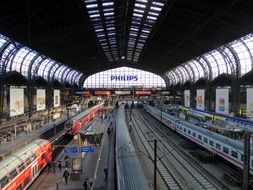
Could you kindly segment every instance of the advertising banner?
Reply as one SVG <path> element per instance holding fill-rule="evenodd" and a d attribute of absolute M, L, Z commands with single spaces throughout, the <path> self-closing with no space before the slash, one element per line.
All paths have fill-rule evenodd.
<path fill-rule="evenodd" d="M 247 88 L 247 92 L 246 107 L 247 105 L 246 109 L 246 113 L 247 117 L 251 117 L 252 119 L 253 115 L 253 88 Z"/>
<path fill-rule="evenodd" d="M 46 108 L 45 99 L 46 95 L 45 97 L 45 89 L 37 89 L 37 98 L 36 105 L 37 103 L 36 107 L 37 105 L 37 111 L 42 110 L 44 110 Z"/>
<path fill-rule="evenodd" d="M 136 91 L 136 95 L 150 95 L 151 93 L 151 91 Z"/>
<path fill-rule="evenodd" d="M 184 93 L 184 103 L 186 107 L 190 107 L 190 90 L 185 90 Z"/>
<path fill-rule="evenodd" d="M 130 95 L 131 93 L 131 91 L 115 91 L 115 94 L 122 95 Z"/>
<path fill-rule="evenodd" d="M 60 90 L 54 90 L 54 107 L 59 107 L 60 105 Z"/>
<path fill-rule="evenodd" d="M 229 114 L 229 89 L 216 89 L 216 113 Z"/>
<path fill-rule="evenodd" d="M 198 89 L 197 91 L 196 104 L 196 108 L 202 110 L 204 110 L 205 106 L 205 90 L 203 89 Z"/>
<path fill-rule="evenodd" d="M 18 115 L 24 114 L 24 89 L 22 88 L 10 88 L 10 117 Z"/>
<path fill-rule="evenodd" d="M 72 171 L 75 172 L 81 172 L 82 170 L 82 158 L 80 157 L 73 157 L 72 160 Z"/>
<path fill-rule="evenodd" d="M 91 94 L 90 91 L 85 90 L 84 92 L 83 90 L 83 95 L 85 96 L 89 96 Z"/>
<path fill-rule="evenodd" d="M 95 95 L 110 95 L 111 92 L 109 91 L 95 91 Z"/>

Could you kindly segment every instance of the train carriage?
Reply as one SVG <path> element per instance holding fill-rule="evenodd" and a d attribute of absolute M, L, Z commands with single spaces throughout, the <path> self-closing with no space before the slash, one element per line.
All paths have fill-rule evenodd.
<path fill-rule="evenodd" d="M 101 103 L 81 113 L 76 116 L 73 117 L 67 121 L 66 120 L 65 127 L 65 134 L 68 135 L 72 135 L 70 136 L 77 134 L 81 127 L 82 126 L 87 124 L 96 114 L 102 107 L 103 109 L 104 103 Z"/>
<path fill-rule="evenodd" d="M 43 169 L 52 158 L 52 149 L 50 141 L 42 139 L 38 139 L 22 148 L 18 151 L 8 156 L 2 161 L 0 163 L 0 190 L 24 190 L 28 188 L 31 183 L 35 180 Z"/>

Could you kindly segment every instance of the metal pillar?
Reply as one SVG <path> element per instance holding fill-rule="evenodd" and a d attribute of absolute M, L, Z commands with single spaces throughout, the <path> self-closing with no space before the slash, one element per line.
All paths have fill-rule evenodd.
<path fill-rule="evenodd" d="M 249 173 L 250 157 L 250 133 L 248 132 L 245 133 L 244 146 L 244 154 L 243 171 L 243 189 L 247 190 L 248 188 L 249 190 Z"/>
<path fill-rule="evenodd" d="M 156 171 L 157 165 L 157 139 L 155 139 L 154 142 L 154 190 L 158 189 L 157 188 L 157 175 Z"/>

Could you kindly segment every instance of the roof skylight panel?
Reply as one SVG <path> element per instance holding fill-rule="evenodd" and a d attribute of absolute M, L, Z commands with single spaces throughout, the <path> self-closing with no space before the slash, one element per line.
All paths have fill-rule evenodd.
<path fill-rule="evenodd" d="M 133 13 L 133 16 L 142 18 L 144 16 L 141 14 Z"/>
<path fill-rule="evenodd" d="M 102 3 L 103 8 L 104 7 L 109 6 L 113 6 L 114 3 L 112 2 L 104 2 L 106 3 Z"/>
<path fill-rule="evenodd" d="M 159 2 L 153 1 L 152 3 L 153 5 L 163 7 L 164 5 L 164 4 Z"/>
<path fill-rule="evenodd" d="M 158 18 L 159 14 L 160 13 L 152 12 L 151 11 L 147 13 L 150 15 L 157 16 Z"/>
<path fill-rule="evenodd" d="M 143 8 L 144 10 L 146 7 L 146 5 L 138 3 L 135 3 L 135 7 L 139 8 Z"/>
<path fill-rule="evenodd" d="M 87 7 L 85 8 L 90 9 L 98 7 L 98 4 L 89 4 L 85 6 Z"/>
<path fill-rule="evenodd" d="M 151 5 L 150 10 L 159 11 L 159 13 L 162 9 L 163 8 L 152 6 Z"/>
<path fill-rule="evenodd" d="M 146 0 L 135 0 L 138 2 L 145 3 L 149 2 Z"/>
<path fill-rule="evenodd" d="M 99 13 L 99 10 L 92 10 L 87 12 L 90 14 Z"/>
<path fill-rule="evenodd" d="M 109 16 L 114 15 L 114 12 L 108 12 L 104 13 L 104 16 Z"/>
<path fill-rule="evenodd" d="M 114 8 L 107 8 L 102 10 L 104 11 L 102 12 L 109 12 L 114 11 Z"/>
<path fill-rule="evenodd" d="M 151 16 L 147 16 L 147 19 L 153 20 L 157 20 L 157 17 Z"/>
<path fill-rule="evenodd" d="M 103 28 L 99 29 L 96 29 L 95 32 L 102 32 L 103 30 Z"/>
<path fill-rule="evenodd" d="M 97 0 L 84 0 L 84 1 L 86 4 L 91 3 L 97 2 Z"/>
<path fill-rule="evenodd" d="M 144 13 L 144 10 L 140 9 L 134 9 L 134 12 L 140 13 Z"/>
<path fill-rule="evenodd" d="M 100 17 L 100 14 L 93 14 L 88 16 L 90 16 L 90 18 L 92 18 Z"/>

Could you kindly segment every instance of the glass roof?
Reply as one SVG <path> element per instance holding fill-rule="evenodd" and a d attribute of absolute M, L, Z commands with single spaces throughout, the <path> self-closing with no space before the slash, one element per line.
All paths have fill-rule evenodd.
<path fill-rule="evenodd" d="M 6 72 L 12 71 L 16 71 L 20 73 L 24 76 L 28 78 L 30 73 L 32 78 L 39 76 L 43 77 L 46 80 L 50 82 L 54 79 L 58 80 L 59 82 L 63 83 L 67 82 L 71 84 L 79 84 L 79 81 L 78 81 L 83 74 L 51 59 L 44 56 L 16 42 L 11 41 L 10 39 L 0 34 L 0 47 L 2 47 L 8 43 L 5 48 L 2 49 L 1 60 Z M 77 78 L 73 77 L 74 75 L 73 73 L 71 77 L 67 77 L 69 72 L 75 73 Z M 66 72 L 66 75 L 63 75 L 64 70 Z M 58 69 L 65 68 L 61 70 Z"/>

